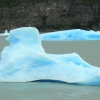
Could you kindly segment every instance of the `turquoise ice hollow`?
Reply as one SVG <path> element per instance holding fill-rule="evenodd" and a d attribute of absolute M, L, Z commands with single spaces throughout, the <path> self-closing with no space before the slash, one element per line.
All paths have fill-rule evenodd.
<path fill-rule="evenodd" d="M 82 84 L 93 85 L 100 85 L 100 68 L 98 67 L 93 66 L 84 61 L 79 55 L 75 53 L 65 54 L 50 54 L 46 53 L 42 46 L 41 41 L 41 40 L 38 29 L 37 29 L 34 27 L 24 27 L 20 28 L 14 29 L 9 32 L 9 36 L 7 37 L 7 41 L 8 41 L 10 45 L 5 47 L 1 53 L 0 70 L 0 82 L 26 82 L 40 80 L 51 80 L 60 81 L 68 83 Z"/>

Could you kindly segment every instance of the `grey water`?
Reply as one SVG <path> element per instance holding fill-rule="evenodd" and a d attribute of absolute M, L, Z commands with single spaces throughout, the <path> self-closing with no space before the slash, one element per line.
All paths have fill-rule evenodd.
<path fill-rule="evenodd" d="M 100 87 L 98 86 L 93 86 L 77 85 L 72 84 L 58 83 L 53 83 L 43 82 L 45 83 L 41 82 L 31 82 L 27 83 L 0 83 L 0 100 L 100 100 Z"/>
<path fill-rule="evenodd" d="M 100 86 L 95 86 L 83 85 L 69 84 L 65 83 L 61 83 L 43 82 L 27 82 L 25 83 L 0 83 L 0 100 L 100 100 Z M 78 41 L 54 42 L 45 42 L 43 41 L 42 43 L 43 47 L 47 53 L 59 54 L 70 53 L 76 52 L 77 53 L 86 61 L 92 65 L 100 67 L 100 60 L 99 62 L 100 56 L 100 41 Z M 2 51 L 5 46 L 9 45 L 9 44 L 4 38 L 8 36 L 0 36 L 0 52 Z"/>

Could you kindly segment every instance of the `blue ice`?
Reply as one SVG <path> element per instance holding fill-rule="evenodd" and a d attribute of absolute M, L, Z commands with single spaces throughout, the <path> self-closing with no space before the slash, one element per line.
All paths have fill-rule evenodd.
<path fill-rule="evenodd" d="M 82 84 L 95 85 L 100 85 L 100 68 L 95 66 L 93 66 L 84 61 L 79 55 L 75 53 L 67 54 L 51 54 L 45 53 L 45 51 L 42 46 L 41 41 L 41 40 L 38 29 L 37 29 L 34 27 L 24 27 L 20 28 L 14 29 L 9 32 L 9 36 L 7 37 L 7 41 L 8 41 L 10 45 L 5 47 L 1 53 L 0 70 L 0 82 L 26 82 L 40 80 L 52 80 L 65 82 L 70 83 Z M 86 36 L 85 30 L 82 34 Z M 80 31 L 82 30 L 77 30 Z"/>
<path fill-rule="evenodd" d="M 100 40 L 100 31 L 91 31 L 93 30 L 88 31 L 79 29 L 74 29 L 70 30 L 66 30 L 53 32 L 49 32 L 44 34 L 41 34 L 41 39 L 44 41 L 61 41 L 76 40 Z"/>

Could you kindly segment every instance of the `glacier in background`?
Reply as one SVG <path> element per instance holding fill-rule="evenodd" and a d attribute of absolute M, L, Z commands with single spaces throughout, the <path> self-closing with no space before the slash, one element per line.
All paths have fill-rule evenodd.
<path fill-rule="evenodd" d="M 51 54 L 45 53 L 45 51 L 42 46 L 40 37 L 39 32 L 36 28 L 32 27 L 24 27 L 20 28 L 14 29 L 9 32 L 10 33 L 7 39 L 10 45 L 5 47 L 1 53 L 0 70 L 0 82 L 24 82 L 40 80 L 52 80 L 65 82 L 70 83 L 82 84 L 95 85 L 100 85 L 100 68 L 93 66 L 84 61 L 79 55 L 75 53 L 67 54 Z M 86 35 L 85 30 L 82 34 L 80 33 L 82 36 L 82 40 L 84 37 L 84 40 Z M 74 32 L 75 31 L 84 31 L 82 30 L 70 30 Z M 49 37 L 52 39 L 54 39 L 55 35 L 54 37 Z M 56 34 L 58 34 L 58 32 L 53 32 Z M 73 34 L 68 33 L 71 35 Z"/>

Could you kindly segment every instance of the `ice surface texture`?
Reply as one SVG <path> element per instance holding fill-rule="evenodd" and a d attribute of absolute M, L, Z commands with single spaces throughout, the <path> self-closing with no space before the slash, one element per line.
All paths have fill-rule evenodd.
<path fill-rule="evenodd" d="M 100 31 L 96 31 L 96 32 L 91 30 L 89 31 L 78 29 L 71 29 L 73 30 L 68 30 L 60 31 L 56 32 L 58 31 L 54 32 L 49 32 L 45 34 L 43 34 L 41 35 L 41 39 L 44 41 L 61 41 L 76 40 L 100 40 Z"/>
<path fill-rule="evenodd" d="M 0 70 L 0 82 L 24 82 L 40 80 L 56 80 L 69 83 L 83 84 L 96 85 L 100 85 L 100 68 L 96 67 L 93 66 L 84 61 L 79 55 L 75 53 L 67 54 L 59 54 L 61 55 L 53 54 L 46 54 L 41 44 L 41 41 L 39 33 L 37 29 L 33 27 L 24 27 L 22 28 L 15 29 L 10 31 L 10 34 L 7 39 L 9 41 L 10 45 L 11 46 L 6 46 L 1 53 Z"/>

